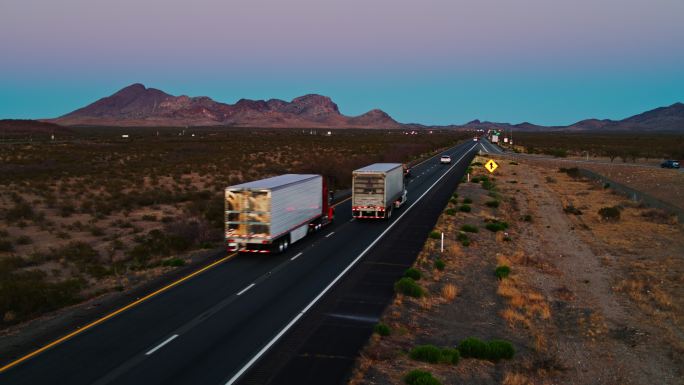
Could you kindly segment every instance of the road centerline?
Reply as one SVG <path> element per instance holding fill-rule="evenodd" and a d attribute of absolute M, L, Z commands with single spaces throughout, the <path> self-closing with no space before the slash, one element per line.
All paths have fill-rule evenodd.
<path fill-rule="evenodd" d="M 254 284 L 256 283 L 252 283 L 246 287 L 239 292 L 238 291 L 237 296 L 239 296 L 243 294 L 249 290 L 256 285 Z"/>

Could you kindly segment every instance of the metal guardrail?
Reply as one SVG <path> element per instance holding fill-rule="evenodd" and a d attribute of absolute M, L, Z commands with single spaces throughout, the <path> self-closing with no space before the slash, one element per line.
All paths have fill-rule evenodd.
<path fill-rule="evenodd" d="M 580 175 L 600 183 L 609 188 L 635 202 L 639 202 L 649 207 L 661 209 L 669 212 L 677 216 L 680 223 L 684 223 L 684 209 L 680 208 L 651 196 L 647 194 L 614 181 L 602 175 L 586 169 L 578 168 L 578 171 Z"/>

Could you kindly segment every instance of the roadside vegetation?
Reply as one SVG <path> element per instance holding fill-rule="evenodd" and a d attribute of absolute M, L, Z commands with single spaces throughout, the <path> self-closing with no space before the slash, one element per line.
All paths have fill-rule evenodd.
<path fill-rule="evenodd" d="M 310 130 L 278 129 L 215 129 L 123 128 L 101 129 L 77 128 L 70 135 L 53 142 L 15 138 L 0 145 L 0 271 L 3 283 L 0 287 L 0 329 L 22 322 L 48 312 L 110 292 L 125 291 L 168 271 L 202 259 L 203 251 L 221 247 L 223 223 L 223 189 L 230 185 L 285 173 L 318 173 L 327 177 L 334 191 L 350 187 L 352 169 L 374 162 L 412 162 L 432 154 L 465 138 L 465 133 L 435 131 L 431 134 L 407 135 L 402 131 L 370 130 L 332 130 L 332 135 L 312 135 Z M 123 133 L 131 135 L 127 140 L 120 137 Z"/>

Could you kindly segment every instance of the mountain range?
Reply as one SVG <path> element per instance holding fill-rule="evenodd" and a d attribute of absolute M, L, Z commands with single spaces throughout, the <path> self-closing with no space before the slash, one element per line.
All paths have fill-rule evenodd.
<path fill-rule="evenodd" d="M 678 103 L 658 108 L 621 120 L 586 119 L 567 126 L 542 126 L 529 123 L 511 124 L 474 120 L 463 125 L 433 126 L 399 123 L 382 110 L 375 109 L 358 116 L 346 116 L 340 113 L 338 107 L 329 97 L 313 94 L 298 97 L 289 102 L 280 99 L 260 100 L 241 99 L 234 104 L 222 103 L 207 97 L 174 96 L 159 90 L 136 83 L 122 89 L 112 95 L 100 99 L 84 107 L 54 119 L 47 119 L 42 121 L 68 126 L 88 125 L 86 126 L 220 126 L 277 128 L 282 127 L 305 128 L 350 128 L 417 129 L 426 128 L 483 129 L 494 128 L 527 131 L 684 131 L 684 104 Z"/>
<path fill-rule="evenodd" d="M 313 94 L 298 97 L 289 102 L 280 99 L 260 100 L 241 99 L 234 104 L 220 103 L 208 97 L 173 96 L 155 88 L 147 88 L 141 84 L 134 84 L 124 88 L 110 96 L 102 98 L 89 105 L 49 121 L 63 125 L 126 126 L 204 126 L 327 128 L 399 128 L 403 126 L 381 110 L 372 110 L 364 114 L 352 117 L 341 114 L 337 106 L 329 97 Z"/>

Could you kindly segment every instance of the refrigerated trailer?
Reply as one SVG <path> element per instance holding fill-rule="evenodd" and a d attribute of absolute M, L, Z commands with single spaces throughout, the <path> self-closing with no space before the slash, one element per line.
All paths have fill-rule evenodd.
<path fill-rule="evenodd" d="M 305 174 L 286 174 L 274 177 L 228 187 L 225 190 L 225 237 L 226 247 L 229 252 L 237 251 L 258 253 L 283 252 L 292 244 L 333 221 L 334 217 L 334 209 L 329 198 L 326 180 L 321 175 Z"/>
<path fill-rule="evenodd" d="M 399 163 L 376 163 L 357 170 L 353 171 L 352 178 L 352 214 L 354 218 L 390 218 L 394 209 L 402 206 L 407 201 L 407 193 L 404 184 L 403 166 Z"/>

